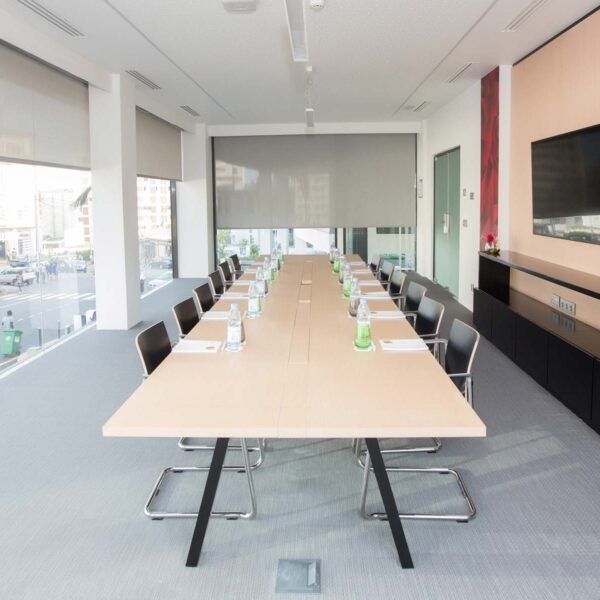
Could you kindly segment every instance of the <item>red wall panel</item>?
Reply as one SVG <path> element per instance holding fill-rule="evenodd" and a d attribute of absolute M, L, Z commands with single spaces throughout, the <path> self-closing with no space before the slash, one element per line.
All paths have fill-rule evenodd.
<path fill-rule="evenodd" d="M 480 201 L 480 222 L 481 248 L 485 243 L 485 238 L 489 233 L 498 236 L 498 172 L 499 150 L 499 68 L 496 68 L 483 78 L 481 82 L 481 178 Z"/>

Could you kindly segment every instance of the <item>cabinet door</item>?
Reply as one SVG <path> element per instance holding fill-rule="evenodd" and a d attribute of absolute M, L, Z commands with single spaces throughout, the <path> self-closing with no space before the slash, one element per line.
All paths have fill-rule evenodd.
<path fill-rule="evenodd" d="M 594 382 L 592 406 L 592 425 L 596 431 L 600 433 L 600 360 L 594 360 Z"/>
<path fill-rule="evenodd" d="M 513 360 L 515 355 L 515 339 L 516 317 L 515 313 L 504 303 L 494 299 L 492 310 L 492 341 L 500 350 Z"/>
<path fill-rule="evenodd" d="M 548 335 L 546 331 L 517 314 L 516 319 L 515 342 L 515 363 L 541 385 L 546 387 L 547 383 L 548 361 L 548 353 L 547 349 L 548 339 Z"/>
<path fill-rule="evenodd" d="M 551 334 L 548 334 L 548 390 L 560 400 L 578 416 L 587 422 L 591 423 L 592 396 L 594 363 L 594 358 Z"/>
<path fill-rule="evenodd" d="M 484 336 L 489 339 L 491 339 L 492 324 L 492 304 L 493 300 L 491 296 L 476 288 L 474 291 L 474 295 L 473 318 L 476 329 Z"/>

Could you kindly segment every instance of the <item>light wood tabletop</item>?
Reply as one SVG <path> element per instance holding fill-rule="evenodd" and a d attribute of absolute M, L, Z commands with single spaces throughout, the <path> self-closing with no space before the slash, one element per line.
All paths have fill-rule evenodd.
<path fill-rule="evenodd" d="M 393 338 L 418 338 L 406 319 L 371 319 L 375 351 L 358 353 L 353 346 L 355 320 L 348 315 L 348 302 L 326 256 L 288 256 L 264 300 L 262 317 L 254 319 L 244 318 L 246 345 L 239 353 L 172 353 L 139 387 L 102 428 L 105 436 L 176 437 L 352 438 L 421 437 L 483 437 L 486 433 L 485 426 L 429 351 L 383 352 L 378 340 Z M 185 339 L 225 341 L 227 320 L 202 320 Z M 379 311 L 398 310 L 390 298 L 368 300 L 370 308 Z M 227 311 L 233 301 L 246 310 L 247 300 L 221 298 L 212 311 Z M 233 284 L 231 292 L 247 294 L 248 285 Z M 384 291 L 381 286 L 363 286 L 362 292 Z M 360 280 L 376 279 L 368 273 L 360 273 Z M 245 273 L 242 280 L 255 278 L 255 273 Z M 353 265 L 354 270 L 365 270 L 366 266 Z M 349 261 L 360 261 L 354 255 Z"/>

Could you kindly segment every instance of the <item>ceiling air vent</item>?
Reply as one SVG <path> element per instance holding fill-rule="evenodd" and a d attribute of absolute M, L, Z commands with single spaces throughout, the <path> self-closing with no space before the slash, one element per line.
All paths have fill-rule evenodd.
<path fill-rule="evenodd" d="M 430 101 L 424 101 L 421 103 L 413 109 L 413 112 L 420 112 L 426 108 L 430 103 Z"/>
<path fill-rule="evenodd" d="M 415 107 L 414 105 L 404 105 L 402 108 L 403 110 L 408 111 L 413 111 Z"/>
<path fill-rule="evenodd" d="M 534 0 L 529 4 L 509 23 L 500 31 L 504 32 L 515 32 L 528 20 L 541 8 L 550 0 Z"/>
<path fill-rule="evenodd" d="M 223 5 L 226 11 L 235 13 L 246 12 L 253 12 L 256 10 L 257 0 L 222 0 Z"/>
<path fill-rule="evenodd" d="M 460 78 L 472 67 L 474 63 L 469 62 L 471 63 L 466 63 L 462 66 L 452 75 L 446 80 L 446 83 L 454 83 Z"/>
<path fill-rule="evenodd" d="M 160 90 L 161 88 L 160 86 L 137 71 L 135 70 L 127 70 L 126 72 L 132 77 L 139 81 L 139 82 L 153 90 Z"/>
<path fill-rule="evenodd" d="M 85 34 L 78 30 L 65 20 L 42 5 L 35 0 L 16 0 L 22 5 L 29 9 L 48 22 L 70 36 L 78 38 L 84 38 Z"/>
<path fill-rule="evenodd" d="M 188 105 L 184 105 L 179 107 L 190 115 L 194 117 L 200 117 L 201 115 L 191 107 Z"/>

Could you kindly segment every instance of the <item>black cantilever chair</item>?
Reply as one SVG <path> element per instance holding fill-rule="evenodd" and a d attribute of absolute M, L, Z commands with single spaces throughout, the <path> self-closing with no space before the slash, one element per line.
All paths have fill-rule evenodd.
<path fill-rule="evenodd" d="M 173 306 L 172 309 L 180 334 L 180 338 L 184 338 L 200 320 L 198 312 L 193 298 L 191 297 Z"/>
<path fill-rule="evenodd" d="M 466 401 L 472 406 L 473 402 L 473 386 L 472 365 L 480 337 L 478 332 L 471 327 L 455 318 L 452 324 L 450 332 L 447 340 L 437 339 L 425 343 L 440 343 L 446 347 L 442 364 L 448 375 L 453 381 L 464 396 Z M 467 507 L 467 512 L 454 514 L 424 513 L 399 514 L 400 518 L 409 519 L 467 522 L 475 517 L 476 509 L 460 474 L 456 469 L 444 468 L 385 467 L 388 472 L 448 474 L 454 477 Z M 368 513 L 366 509 L 366 503 L 370 470 L 370 459 L 367 451 L 364 466 L 360 510 L 363 517 L 369 519 L 386 519 L 387 515 L 383 513 Z"/>
<path fill-rule="evenodd" d="M 201 315 L 202 314 L 209 311 L 213 307 L 215 303 L 212 291 L 209 283 L 205 283 L 194 289 L 193 291 L 199 306 Z"/>
<path fill-rule="evenodd" d="M 230 258 L 231 263 L 233 267 L 233 272 L 236 277 L 242 276 L 243 272 L 242 266 L 239 259 L 239 258 L 237 254 L 233 254 Z"/>
<path fill-rule="evenodd" d="M 374 274 L 378 273 L 381 265 L 382 259 L 380 255 L 376 254 L 374 255 L 373 255 L 370 262 L 369 267 Z"/>
<path fill-rule="evenodd" d="M 382 285 L 387 288 L 389 281 L 394 270 L 394 265 L 389 261 L 383 261 L 380 269 L 378 273 L 378 278 Z"/>
<path fill-rule="evenodd" d="M 171 343 L 164 322 L 161 321 L 142 331 L 136 338 L 136 346 L 143 366 L 145 378 L 149 377 L 171 353 Z M 198 513 L 190 512 L 175 512 L 155 509 L 151 506 L 159 493 L 164 480 L 172 473 L 208 471 L 209 466 L 176 467 L 172 466 L 163 469 L 144 507 L 144 511 L 147 516 L 155 520 L 161 520 L 167 518 L 196 518 Z M 242 450 L 244 465 L 222 467 L 224 471 L 245 472 L 251 501 L 251 509 L 245 512 L 239 511 L 213 512 L 210 516 L 232 519 L 242 518 L 247 519 L 253 518 L 256 513 L 256 499 L 252 475 L 252 470 L 259 464 L 251 465 L 249 458 L 249 450 L 245 439 L 242 439 L 239 447 L 233 447 Z M 214 446 L 203 448 L 209 450 L 214 450 Z"/>
<path fill-rule="evenodd" d="M 421 300 L 427 291 L 426 287 L 413 281 L 410 281 L 407 288 L 406 295 L 403 299 L 401 299 L 400 307 L 406 314 L 415 313 L 418 309 Z"/>
<path fill-rule="evenodd" d="M 225 291 L 225 285 L 223 279 L 219 270 L 209 273 L 209 284 L 210 284 L 213 297 L 216 300 L 220 298 Z"/>
<path fill-rule="evenodd" d="M 219 264 L 218 269 L 220 273 L 224 283 L 226 289 L 230 287 L 234 283 L 235 277 L 230 267 L 228 259 Z"/>
<path fill-rule="evenodd" d="M 393 301 L 398 305 L 404 295 L 403 293 L 407 278 L 406 273 L 402 271 L 400 267 L 395 267 L 389 279 L 388 292 Z"/>

